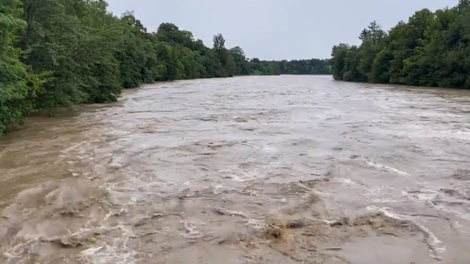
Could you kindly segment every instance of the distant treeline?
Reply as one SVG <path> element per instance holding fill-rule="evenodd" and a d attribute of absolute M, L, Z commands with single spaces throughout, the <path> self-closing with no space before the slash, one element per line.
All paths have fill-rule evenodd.
<path fill-rule="evenodd" d="M 439 87 L 460 88 L 470 88 L 470 0 L 460 0 L 457 6 L 438 10 L 434 12 L 424 9 L 416 12 L 409 18 L 408 22 L 400 22 L 386 33 L 375 21 L 362 31 L 358 38 L 363 42 L 358 46 L 354 45 L 342 44 L 333 47 L 331 64 L 333 77 L 337 80 L 364 82 L 384 83 Z"/>
<path fill-rule="evenodd" d="M 53 113 L 55 109 L 72 107 L 85 103 L 102 103 L 116 101 L 123 88 L 139 87 L 139 84 L 182 79 L 229 77 L 236 75 L 278 75 L 285 72 L 285 68 L 281 71 L 280 62 L 246 58 L 241 47 L 226 48 L 224 37 L 220 33 L 214 36 L 212 46 L 207 48 L 201 40 L 194 38 L 191 32 L 180 29 L 172 23 L 162 23 L 156 32 L 148 32 L 140 20 L 136 18 L 132 12 L 127 12 L 118 17 L 107 10 L 108 6 L 106 0 L 2 0 L 0 4 L 0 135 L 8 125 L 23 123 L 25 115 L 35 111 L 42 111 Z"/>
<path fill-rule="evenodd" d="M 326 75 L 331 74 L 331 67 L 329 59 L 316 59 L 294 60 L 289 61 L 285 60 L 279 61 L 261 61 L 257 58 L 253 58 L 247 62 L 247 71 L 239 70 L 237 75 L 277 75 L 281 74 L 304 75 Z M 237 64 L 242 66 L 244 64 Z"/>
<path fill-rule="evenodd" d="M 311 75 L 320 75 L 331 74 L 331 68 L 329 59 L 312 59 L 308 60 L 294 60 L 290 61 L 284 60 L 279 62 L 280 74 L 288 74 Z"/>

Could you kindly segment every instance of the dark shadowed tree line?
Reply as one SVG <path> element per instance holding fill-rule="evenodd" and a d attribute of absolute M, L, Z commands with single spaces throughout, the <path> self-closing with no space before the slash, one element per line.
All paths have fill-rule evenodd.
<path fill-rule="evenodd" d="M 373 22 L 361 32 L 359 39 L 363 42 L 358 46 L 354 45 L 342 44 L 333 47 L 331 63 L 333 76 L 335 80 L 366 82 L 400 84 L 422 86 L 458 88 L 470 88 L 470 0 L 460 0 L 457 6 L 438 10 L 434 12 L 424 9 L 414 13 L 407 22 L 401 21 L 386 33 L 377 23 Z"/>
<path fill-rule="evenodd" d="M 127 12 L 118 17 L 111 13 L 105 0 L 0 0 L 0 134 L 10 125 L 23 123 L 25 115 L 37 111 L 53 113 L 55 109 L 72 107 L 86 103 L 102 103 L 116 101 L 123 88 L 131 88 L 146 83 L 184 79 L 224 77 L 239 75 L 280 75 L 279 63 L 275 61 L 261 61 L 256 58 L 248 60 L 241 47 L 226 48 L 224 37 L 220 34 L 214 36 L 212 46 L 208 47 L 188 31 L 179 29 L 176 25 L 169 23 L 162 23 L 156 32 L 149 32 L 132 12 Z"/>
<path fill-rule="evenodd" d="M 289 61 L 285 60 L 279 61 L 279 66 L 281 75 L 282 74 L 308 75 L 320 75 L 331 74 L 331 68 L 329 59 L 311 59 L 307 60 L 293 60 Z"/>

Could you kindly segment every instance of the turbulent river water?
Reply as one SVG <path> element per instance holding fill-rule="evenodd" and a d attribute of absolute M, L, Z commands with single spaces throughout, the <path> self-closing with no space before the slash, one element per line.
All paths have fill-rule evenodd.
<path fill-rule="evenodd" d="M 30 118 L 25 127 L 0 138 L 0 263 L 188 263 L 279 263 L 430 264 L 435 263 L 468 264 L 470 239 L 470 91 L 385 86 L 336 82 L 329 76 L 279 76 L 183 81 L 156 84 L 125 92 L 120 101 L 112 105 L 86 106 L 79 112 L 54 118 Z"/>

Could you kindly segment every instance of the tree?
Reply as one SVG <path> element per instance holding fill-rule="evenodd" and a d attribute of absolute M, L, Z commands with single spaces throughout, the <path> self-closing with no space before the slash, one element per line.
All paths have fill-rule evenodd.
<path fill-rule="evenodd" d="M 468 74 L 470 67 L 470 0 L 461 0 L 456 7 L 437 10 L 433 12 L 427 9 L 423 9 L 416 12 L 409 18 L 407 22 L 401 21 L 386 34 L 374 20 L 367 28 L 363 29 L 359 37 L 363 41 L 359 47 L 343 45 L 334 46 L 332 50 L 332 65 L 333 77 L 338 80 L 353 81 L 364 81 L 386 83 L 463 88 L 470 88 L 470 78 Z"/>
<path fill-rule="evenodd" d="M 33 87 L 29 84 L 32 77 L 26 66 L 20 60 L 20 54 L 19 49 L 14 47 L 14 44 L 17 39 L 16 33 L 25 27 L 26 23 L 19 18 L 20 12 L 17 1 L 12 0 L 0 2 L 0 134 L 2 134 L 6 127 L 13 124 L 19 124 L 23 122 L 24 115 L 30 112 L 32 105 L 29 97 L 35 92 Z"/>
<path fill-rule="evenodd" d="M 229 49 L 225 46 L 225 38 L 220 34 L 214 36 L 213 47 L 207 47 L 189 31 L 181 29 L 171 23 L 162 23 L 156 32 L 150 32 L 132 11 L 127 11 L 118 17 L 109 11 L 106 0 L 2 0 L 0 4 L 0 134 L 9 126 L 21 123 L 26 115 L 34 111 L 47 113 L 51 115 L 61 108 L 74 108 L 83 103 L 103 103 L 117 101 L 123 88 L 133 88 L 145 83 L 197 78 L 229 77 L 235 75 L 264 75 L 280 73 L 279 63 L 273 61 L 249 60 L 245 55 L 242 48 L 237 46 Z"/>
<path fill-rule="evenodd" d="M 372 21 L 367 28 L 363 29 L 359 37 L 360 40 L 364 41 L 369 39 L 373 40 L 374 43 L 376 43 L 383 39 L 384 35 L 385 37 L 385 32 L 384 32 L 379 24 L 378 25 L 376 21 Z"/>
<path fill-rule="evenodd" d="M 219 33 L 213 37 L 213 49 L 216 55 L 221 67 L 220 70 L 222 78 L 223 77 L 230 77 L 234 75 L 234 68 L 235 66 L 229 53 L 225 46 L 225 40 L 223 36 Z"/>

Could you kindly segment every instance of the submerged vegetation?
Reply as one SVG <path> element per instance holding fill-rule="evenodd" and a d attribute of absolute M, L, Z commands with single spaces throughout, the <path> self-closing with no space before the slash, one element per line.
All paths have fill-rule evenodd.
<path fill-rule="evenodd" d="M 139 87 L 139 84 L 182 79 L 229 77 L 237 75 L 280 75 L 280 63 L 276 61 L 262 61 L 256 58 L 248 60 L 241 47 L 226 48 L 224 36 L 220 34 L 214 36 L 212 46 L 207 48 L 200 39 L 195 39 L 190 31 L 182 30 L 172 23 L 162 23 L 156 32 L 149 32 L 132 12 L 127 12 L 118 17 L 111 13 L 105 0 L 0 0 L 0 134 L 10 125 L 23 123 L 24 116 L 34 111 L 44 110 L 50 113 L 59 108 L 68 108 L 87 103 L 102 103 L 116 101 L 123 88 Z"/>
<path fill-rule="evenodd" d="M 401 21 L 386 33 L 375 21 L 361 32 L 359 38 L 362 42 L 359 46 L 354 45 L 342 44 L 333 47 L 331 64 L 334 79 L 346 81 L 382 83 L 455 88 L 470 88 L 470 0 L 460 0 L 456 7 L 440 9 L 434 12 L 424 9 L 416 12 L 409 18 L 408 22 Z"/>

